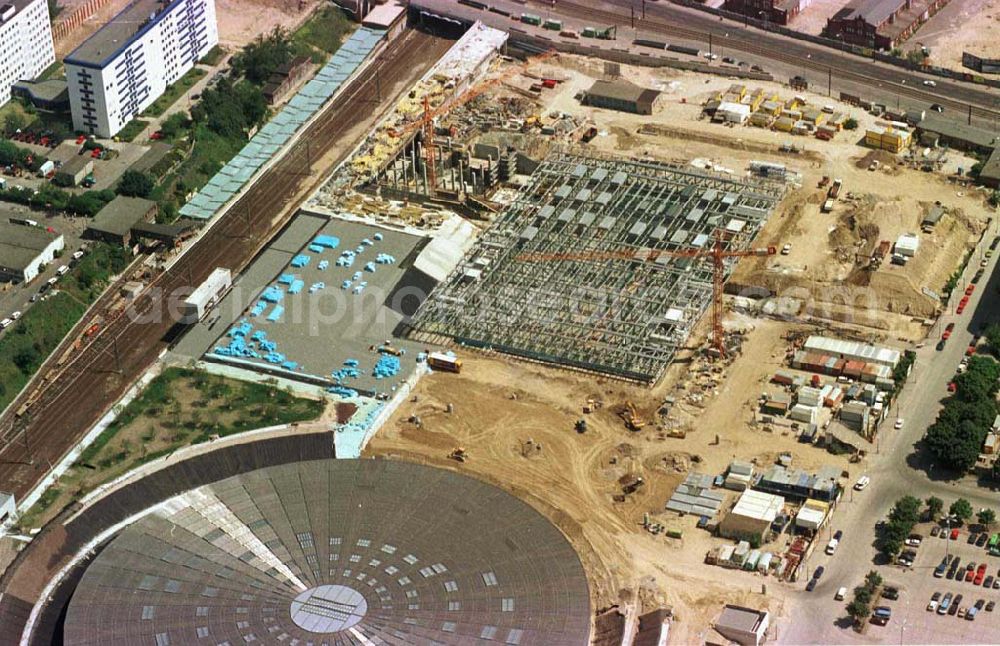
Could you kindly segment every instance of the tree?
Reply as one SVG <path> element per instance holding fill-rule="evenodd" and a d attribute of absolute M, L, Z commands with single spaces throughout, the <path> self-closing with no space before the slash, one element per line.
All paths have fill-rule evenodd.
<path fill-rule="evenodd" d="M 866 586 L 859 586 L 854 589 L 854 599 L 862 603 L 867 604 L 871 601 L 874 589 Z"/>
<path fill-rule="evenodd" d="M 117 186 L 116 190 L 119 195 L 146 198 L 151 194 L 155 186 L 155 183 L 152 177 L 142 172 L 131 170 L 127 170 L 122 175 Z"/>
<path fill-rule="evenodd" d="M 286 31 L 279 27 L 275 27 L 273 31 L 266 35 L 262 35 L 246 46 L 238 56 L 234 57 L 233 68 L 254 84 L 262 86 L 278 67 L 291 61 L 293 54 L 291 41 Z"/>
<path fill-rule="evenodd" d="M 178 112 L 171 115 L 161 122 L 160 127 L 160 131 L 166 139 L 173 140 L 180 136 L 190 126 L 190 121 L 186 115 L 182 112 Z"/>
<path fill-rule="evenodd" d="M 18 131 L 24 129 L 27 124 L 25 119 L 19 112 L 12 112 L 4 118 L 3 130 L 5 137 L 11 137 Z"/>
<path fill-rule="evenodd" d="M 882 577 L 876 571 L 872 570 L 866 575 L 865 580 L 866 585 L 869 589 L 873 591 L 882 585 L 883 581 Z"/>
<path fill-rule="evenodd" d="M 926 501 L 928 517 L 932 520 L 936 519 L 940 514 L 943 509 L 943 500 L 934 496 L 930 496 Z"/>
<path fill-rule="evenodd" d="M 868 604 L 856 599 L 854 599 L 847 605 L 846 610 L 849 615 L 857 622 L 863 621 L 870 613 L 870 608 Z"/>
<path fill-rule="evenodd" d="M 1000 206 L 1000 190 L 993 190 L 988 197 L 988 202 L 991 206 L 996 207 Z"/>
<path fill-rule="evenodd" d="M 67 210 L 75 214 L 87 217 L 93 217 L 105 206 L 105 202 L 95 195 L 94 192 L 89 191 L 85 193 L 71 196 L 67 205 Z"/>
<path fill-rule="evenodd" d="M 973 514 L 973 509 L 971 505 L 967 500 L 961 498 L 952 503 L 949 509 L 949 513 L 955 516 L 961 520 L 965 521 L 971 518 Z"/>
<path fill-rule="evenodd" d="M 912 496 L 903 496 L 895 505 L 891 511 L 889 517 L 891 522 L 897 522 L 901 524 L 905 524 L 912 525 L 919 521 L 920 500 Z"/>
<path fill-rule="evenodd" d="M 981 510 L 977 513 L 977 519 L 979 523 L 984 525 L 989 526 L 996 522 L 996 515 L 995 511 L 991 509 L 986 508 Z"/>
<path fill-rule="evenodd" d="M 855 130 L 858 128 L 859 124 L 858 120 L 854 117 L 850 117 L 845 120 L 843 128 L 846 130 Z"/>

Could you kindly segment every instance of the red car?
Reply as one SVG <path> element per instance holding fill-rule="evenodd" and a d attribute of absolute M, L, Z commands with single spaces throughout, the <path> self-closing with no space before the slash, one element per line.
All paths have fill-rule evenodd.
<path fill-rule="evenodd" d="M 163 138 L 163 133 L 160 131 L 156 131 L 150 135 L 150 139 L 153 140 L 159 140 Z"/>
<path fill-rule="evenodd" d="M 959 305 L 963 306 L 968 304 L 969 300 L 969 296 L 962 296 L 962 297 L 959 302 Z"/>
<path fill-rule="evenodd" d="M 959 530 L 956 528 L 952 528 L 950 536 L 950 540 L 957 540 L 957 539 L 959 535 Z M 953 383 L 948 385 L 951 390 L 954 384 Z"/>
<path fill-rule="evenodd" d="M 79 145 L 83 144 L 86 139 L 86 135 L 79 135 L 76 139 L 76 144 Z"/>
<path fill-rule="evenodd" d="M 966 354 L 966 356 L 971 356 L 975 353 L 976 349 L 976 347 L 974 344 L 970 344 L 967 349 Z"/>
<path fill-rule="evenodd" d="M 967 582 L 971 582 L 974 578 L 976 576 L 976 572 L 973 570 L 967 570 L 966 573 L 964 580 Z"/>
<path fill-rule="evenodd" d="M 956 392 L 956 386 L 955 382 L 949 382 L 947 386 L 947 390 L 952 393 Z"/>
<path fill-rule="evenodd" d="M 964 303 L 960 303 L 957 308 L 956 311 L 957 314 L 962 314 L 965 308 L 965 304 Z"/>
<path fill-rule="evenodd" d="M 973 581 L 976 586 L 981 585 L 986 575 L 986 564 L 981 564 L 977 570 Z"/>
<path fill-rule="evenodd" d="M 968 285 L 965 291 L 965 295 L 970 297 L 973 293 L 975 289 L 975 285 L 973 284 L 969 284 L 971 285 Z"/>

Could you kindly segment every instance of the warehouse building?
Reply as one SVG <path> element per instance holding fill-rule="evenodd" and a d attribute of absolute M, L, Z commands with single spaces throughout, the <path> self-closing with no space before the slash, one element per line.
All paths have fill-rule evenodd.
<path fill-rule="evenodd" d="M 726 605 L 721 615 L 714 625 L 715 630 L 726 639 L 742 646 L 758 646 L 765 642 L 769 623 L 769 611 L 761 611 L 734 605 Z"/>
<path fill-rule="evenodd" d="M 0 225 L 0 280 L 16 282 L 29 282 L 38 276 L 42 266 L 53 261 L 57 253 L 65 247 L 64 237 L 60 234 L 51 234 L 39 227 L 14 224 L 3 221 Z"/>
<path fill-rule="evenodd" d="M 826 37 L 877 50 L 891 50 L 907 39 L 927 20 L 947 4 L 948 0 L 852 0 L 829 19 L 823 33 Z"/>
<path fill-rule="evenodd" d="M 844 359 L 851 359 L 893 367 L 897 365 L 902 357 L 899 350 L 857 342 L 831 338 L 812 334 L 806 341 L 803 347 L 807 352 L 822 354 Z"/>
<path fill-rule="evenodd" d="M 829 502 L 835 500 L 840 491 L 839 482 L 840 471 L 835 467 L 830 466 L 822 467 L 814 476 L 798 469 L 789 469 L 780 465 L 775 465 L 760 478 L 754 486 L 756 490 L 795 499 L 803 500 L 809 498 Z"/>
<path fill-rule="evenodd" d="M 613 81 L 597 80 L 584 95 L 584 103 L 591 106 L 645 115 L 652 114 L 661 93 L 656 90 L 643 88 L 629 82 L 620 80 Z"/>
<path fill-rule="evenodd" d="M 936 145 L 984 154 L 991 154 L 1000 144 L 1000 132 L 980 127 L 969 125 L 960 120 L 936 114 L 929 114 L 915 126 L 921 137 L 921 142 L 929 142 L 931 137 L 936 139 Z"/>
<path fill-rule="evenodd" d="M 69 160 L 57 169 L 54 180 L 58 183 L 63 182 L 71 186 L 78 186 L 89 175 L 93 172 L 94 165 L 93 160 L 89 155 L 76 155 Z"/>
<path fill-rule="evenodd" d="M 782 510 L 785 503 L 784 497 L 759 491 L 748 489 L 741 494 L 735 506 L 722 520 L 719 526 L 719 533 L 722 537 L 749 541 L 753 544 L 758 545 L 764 541 L 765 534 Z"/>
<path fill-rule="evenodd" d="M 130 246 L 134 238 L 138 237 L 134 232 L 135 227 L 143 223 L 152 221 L 155 217 L 157 210 L 156 202 L 141 198 L 122 196 L 118 196 L 98 212 L 84 232 L 84 237 L 126 247 Z"/>
<path fill-rule="evenodd" d="M 74 130 L 109 138 L 118 133 L 125 125 L 149 106 L 173 83 L 179 79 L 219 41 L 214 0 L 135 0 L 70 54 L 64 61 L 69 91 Z"/>
<path fill-rule="evenodd" d="M 785 25 L 811 3 L 811 0 L 728 0 L 723 7 L 727 10 L 756 19 L 762 19 L 776 24 Z"/>
<path fill-rule="evenodd" d="M 55 55 L 47 0 L 12 0 L 5 3 L 0 3 L 0 42 L 2 46 L 3 59 L 0 63 L 0 105 L 4 104 L 10 99 L 12 86 L 22 79 L 34 79 L 55 62 Z"/>
<path fill-rule="evenodd" d="M 991 154 L 982 168 L 979 175 L 979 181 L 986 186 L 993 188 L 1000 188 L 1000 146 L 998 146 Z"/>

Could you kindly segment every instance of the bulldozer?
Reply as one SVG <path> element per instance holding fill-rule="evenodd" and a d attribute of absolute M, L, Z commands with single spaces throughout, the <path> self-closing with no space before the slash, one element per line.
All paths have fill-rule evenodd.
<path fill-rule="evenodd" d="M 456 461 L 462 463 L 466 462 L 468 455 L 463 447 L 456 447 L 453 451 L 448 454 L 448 458 Z"/>
<path fill-rule="evenodd" d="M 620 417 L 624 420 L 626 427 L 633 432 L 639 432 L 646 424 L 646 422 L 640 418 L 633 403 L 627 400 L 622 408 L 619 412 Z"/>

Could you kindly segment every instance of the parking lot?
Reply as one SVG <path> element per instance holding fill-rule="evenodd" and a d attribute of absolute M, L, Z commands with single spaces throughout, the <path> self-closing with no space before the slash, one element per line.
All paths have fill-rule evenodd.
<path fill-rule="evenodd" d="M 916 531 L 924 535 L 922 545 L 916 549 L 917 556 L 912 567 L 887 566 L 878 568 L 887 585 L 897 585 L 901 591 L 900 599 L 893 601 L 882 599 L 876 604 L 892 607 L 892 620 L 884 627 L 872 625 L 868 627 L 868 635 L 881 641 L 902 639 L 902 643 L 984 643 L 997 643 L 1000 632 L 1000 607 L 991 613 L 981 609 L 973 622 L 950 614 L 941 615 L 926 609 L 933 592 L 962 594 L 961 607 L 970 608 L 978 599 L 1000 602 L 1000 590 L 990 589 L 967 582 L 934 577 L 933 572 L 947 554 L 957 556 L 961 561 L 959 571 L 964 579 L 967 563 L 987 564 L 986 575 L 1000 576 L 1000 558 L 989 556 L 985 548 L 967 544 L 969 532 L 966 528 L 960 529 L 958 540 L 952 541 L 930 536 L 931 525 L 923 524 Z M 878 634 L 890 631 L 885 635 Z"/>

